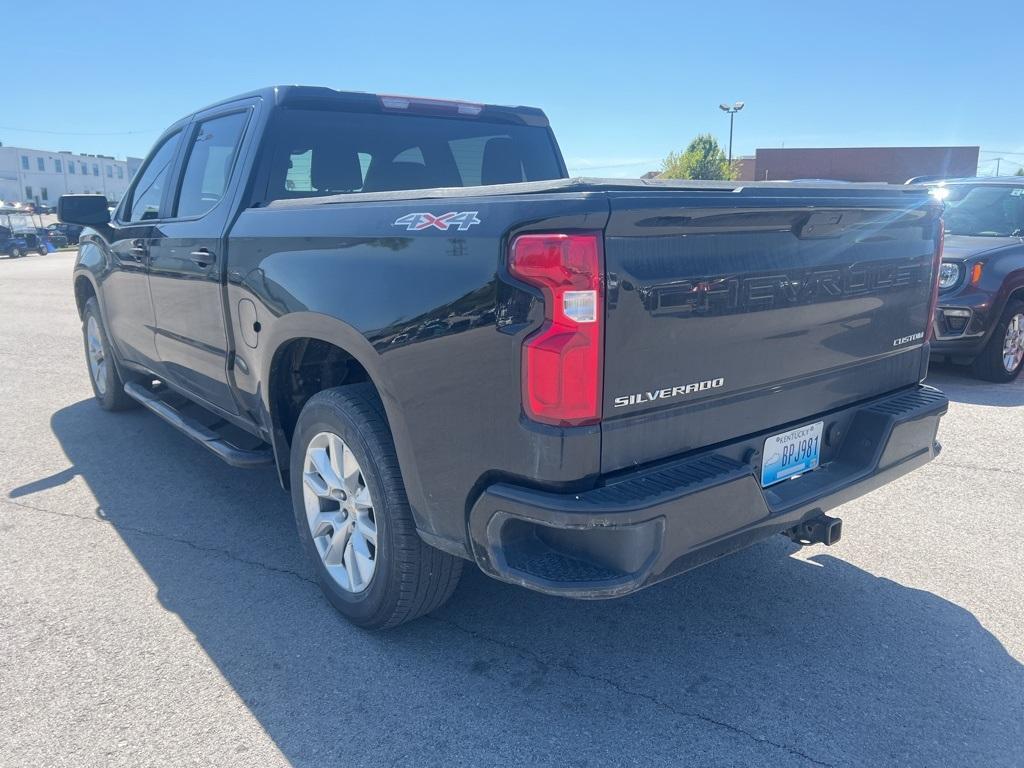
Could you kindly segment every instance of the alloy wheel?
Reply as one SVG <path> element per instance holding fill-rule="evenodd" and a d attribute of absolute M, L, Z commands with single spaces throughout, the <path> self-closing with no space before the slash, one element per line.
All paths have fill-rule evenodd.
<path fill-rule="evenodd" d="M 314 544 L 329 575 L 343 590 L 353 593 L 363 592 L 369 585 L 375 573 L 377 562 L 377 529 L 373 502 L 361 468 L 352 451 L 337 434 L 322 431 L 312 438 L 307 447 L 303 464 L 303 497 L 307 521 Z"/>
<path fill-rule="evenodd" d="M 1010 318 L 1004 338 L 1002 360 L 1005 370 L 1009 373 L 1015 373 L 1024 359 L 1024 314 L 1017 314 Z"/>
<path fill-rule="evenodd" d="M 86 335 L 88 360 L 93 381 L 100 396 L 105 395 L 107 384 L 107 362 L 98 324 L 94 315 L 89 314 L 86 326 Z"/>

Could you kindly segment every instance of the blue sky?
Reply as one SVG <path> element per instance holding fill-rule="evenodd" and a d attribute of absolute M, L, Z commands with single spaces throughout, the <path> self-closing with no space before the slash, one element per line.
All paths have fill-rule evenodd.
<path fill-rule="evenodd" d="M 1003 174 L 1024 165 L 1024 100 L 1021 96 L 1021 0 L 982 2 L 744 2 L 729 3 L 524 1 L 499 3 L 311 2 L 59 2 L 5 8 L 5 27 L 24 39 L 23 56 L 8 57 L 0 110 L 0 140 L 6 145 L 142 156 L 165 125 L 209 102 L 263 85 L 289 83 L 538 106 L 548 113 L 572 172 L 588 175 L 635 176 L 658 167 L 660 158 L 706 130 L 727 141 L 729 120 L 716 106 L 723 101 L 745 100 L 746 108 L 737 116 L 734 155 L 752 153 L 756 147 L 977 144 L 983 148 L 981 172 L 990 172 L 1001 153 Z M 21 73 L 15 59 L 32 66 Z"/>

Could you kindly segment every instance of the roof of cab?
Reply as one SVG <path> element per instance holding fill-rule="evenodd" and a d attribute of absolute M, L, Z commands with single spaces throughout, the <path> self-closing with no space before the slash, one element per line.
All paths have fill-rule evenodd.
<path fill-rule="evenodd" d="M 389 95 L 364 92 L 338 90 L 321 86 L 279 85 L 255 90 L 218 101 L 196 111 L 201 112 L 217 107 L 252 98 L 260 98 L 276 106 L 318 108 L 330 107 L 360 111 L 387 112 L 382 103 L 382 98 Z M 529 125 L 547 127 L 549 123 L 545 113 L 537 108 L 525 106 L 506 106 L 465 101 L 404 96 L 394 98 L 425 101 L 437 104 L 470 104 L 481 109 L 478 119 L 520 123 Z"/>

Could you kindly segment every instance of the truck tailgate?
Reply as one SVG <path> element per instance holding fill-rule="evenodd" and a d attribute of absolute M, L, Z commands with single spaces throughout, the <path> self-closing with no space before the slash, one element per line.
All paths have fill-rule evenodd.
<path fill-rule="evenodd" d="M 817 414 L 919 382 L 928 358 L 924 347 L 938 243 L 941 236 L 940 209 L 924 192 L 909 187 L 828 189 L 795 186 L 790 189 L 749 187 L 734 191 L 612 193 L 605 242 L 607 280 L 602 471 L 608 472 L 805 420 Z"/>

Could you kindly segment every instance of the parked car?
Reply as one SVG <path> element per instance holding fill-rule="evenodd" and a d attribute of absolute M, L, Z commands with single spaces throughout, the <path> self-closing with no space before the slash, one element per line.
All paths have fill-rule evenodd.
<path fill-rule="evenodd" d="M 945 252 L 941 269 L 939 302 L 934 321 L 935 333 L 932 355 L 952 362 L 970 364 L 976 377 L 997 382 L 1010 382 L 1016 379 L 1024 366 L 1024 178 L 958 179 L 932 187 L 933 193 L 945 202 Z"/>
<path fill-rule="evenodd" d="M 79 236 L 83 228 L 77 225 L 62 223 L 55 223 L 47 226 L 47 229 L 50 234 L 48 236 L 51 241 L 57 242 L 58 236 L 63 236 L 68 245 L 77 245 Z"/>
<path fill-rule="evenodd" d="M 927 184 L 942 181 L 950 177 L 940 174 L 938 175 L 923 175 L 917 176 L 907 179 L 904 183 L 908 185 L 913 184 Z"/>
<path fill-rule="evenodd" d="M 67 248 L 69 244 L 67 237 L 63 234 L 56 230 L 46 228 L 42 233 L 42 235 L 51 246 L 55 249 Z"/>
<path fill-rule="evenodd" d="M 780 532 L 802 543 L 837 541 L 841 521 L 824 513 L 933 459 L 946 397 L 925 385 L 941 243 L 940 204 L 922 187 L 570 179 L 543 111 L 283 86 L 229 99 L 185 118 L 163 133 L 111 219 L 102 196 L 62 196 L 60 219 L 85 226 L 73 279 L 96 401 L 109 411 L 139 403 L 236 467 L 274 464 L 291 496 L 299 534 L 327 598 L 348 619 L 367 627 L 391 627 L 438 607 L 451 595 L 466 560 L 498 579 L 554 595 L 601 599 L 630 593 Z"/>

